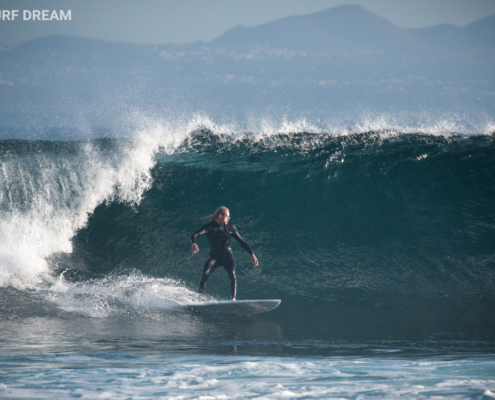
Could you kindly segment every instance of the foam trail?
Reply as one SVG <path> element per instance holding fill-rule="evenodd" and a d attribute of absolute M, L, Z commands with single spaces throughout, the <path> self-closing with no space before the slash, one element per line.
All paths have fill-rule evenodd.
<path fill-rule="evenodd" d="M 78 313 L 95 317 L 104 317 L 121 313 L 128 314 L 129 312 L 144 313 L 151 317 L 155 311 L 169 311 L 178 310 L 182 306 L 199 302 L 198 294 L 187 288 L 182 282 L 168 278 L 158 278 L 148 277 L 137 272 L 122 276 L 110 276 L 103 279 L 73 284 L 65 280 L 63 274 L 57 278 L 55 284 L 50 287 L 47 297 L 65 311 Z M 201 296 L 201 300 L 213 301 L 212 296 Z"/>

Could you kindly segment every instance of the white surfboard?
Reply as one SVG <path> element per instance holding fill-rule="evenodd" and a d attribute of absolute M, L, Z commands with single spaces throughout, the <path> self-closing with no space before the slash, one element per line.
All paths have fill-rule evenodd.
<path fill-rule="evenodd" d="M 247 300 L 229 301 L 205 302 L 187 306 L 189 310 L 201 311 L 209 313 L 227 313 L 241 315 L 250 315 L 267 312 L 272 310 L 279 306 L 282 301 L 278 299 L 270 299 L 266 300 Z"/>

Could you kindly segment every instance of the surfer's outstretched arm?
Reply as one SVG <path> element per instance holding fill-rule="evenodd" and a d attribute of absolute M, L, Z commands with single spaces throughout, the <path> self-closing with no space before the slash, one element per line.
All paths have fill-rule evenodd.
<path fill-rule="evenodd" d="M 230 227 L 230 233 L 251 256 L 251 260 L 255 266 L 258 266 L 258 261 L 252 250 L 248 244 L 244 241 L 238 232 L 234 224 L 232 223 L 231 223 L 229 229 Z"/>

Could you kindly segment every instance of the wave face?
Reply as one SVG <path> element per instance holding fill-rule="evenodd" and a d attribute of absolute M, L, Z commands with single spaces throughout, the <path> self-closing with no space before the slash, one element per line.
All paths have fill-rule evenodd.
<path fill-rule="evenodd" d="M 199 238 L 200 255 L 190 255 L 189 235 L 204 223 L 201 218 L 222 204 L 230 208 L 233 222 L 257 255 L 261 265 L 254 269 L 243 249 L 234 242 L 232 246 L 238 264 L 238 298 L 282 298 L 282 307 L 265 317 L 282 329 L 282 338 L 327 340 L 406 339 L 436 335 L 455 335 L 469 339 L 492 338 L 495 331 L 495 137 L 493 133 L 475 135 L 416 133 L 384 130 L 341 134 L 294 132 L 263 134 L 243 133 L 235 134 L 205 126 L 172 134 L 142 134 L 133 139 L 97 140 L 82 142 L 52 142 L 2 141 L 1 205 L 0 290 L 5 313 L 21 316 L 43 313 L 146 315 L 196 300 L 195 291 L 208 250 L 206 238 Z M 229 293 L 227 275 L 219 269 L 210 278 L 207 290 L 211 298 L 227 298 Z M 11 306 L 14 295 L 24 306 Z M 53 308 L 32 306 L 44 302 Z"/>

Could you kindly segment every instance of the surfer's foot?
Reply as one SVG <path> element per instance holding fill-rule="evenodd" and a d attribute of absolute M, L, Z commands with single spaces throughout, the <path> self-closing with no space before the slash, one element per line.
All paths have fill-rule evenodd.
<path fill-rule="evenodd" d="M 236 301 L 236 298 L 232 298 L 232 301 Z"/>

